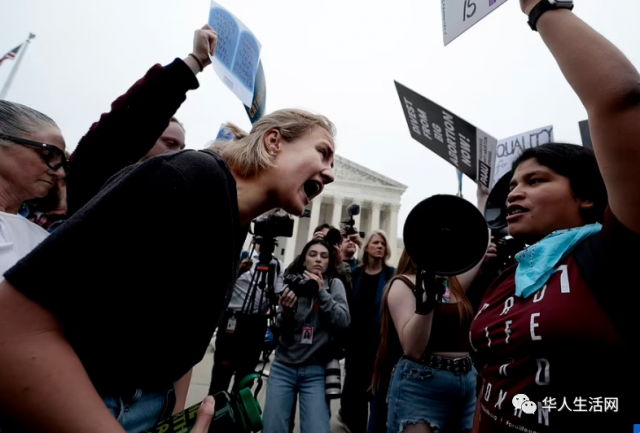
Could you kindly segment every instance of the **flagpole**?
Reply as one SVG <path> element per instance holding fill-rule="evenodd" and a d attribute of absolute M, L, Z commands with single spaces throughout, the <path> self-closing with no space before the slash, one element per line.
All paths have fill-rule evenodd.
<path fill-rule="evenodd" d="M 35 34 L 30 33 L 29 38 L 25 41 L 24 45 L 20 50 L 16 59 L 15 64 L 5 84 L 0 93 L 0 100 L 4 100 L 11 86 L 13 80 L 18 70 L 22 60 L 32 39 L 35 38 Z"/>

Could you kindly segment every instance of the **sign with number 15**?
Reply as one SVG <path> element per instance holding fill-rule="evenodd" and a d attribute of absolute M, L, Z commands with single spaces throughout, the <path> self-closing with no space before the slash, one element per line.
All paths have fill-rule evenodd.
<path fill-rule="evenodd" d="M 497 8 L 508 0 L 442 0 L 442 14 L 444 42 L 445 46 L 455 39 Z"/>

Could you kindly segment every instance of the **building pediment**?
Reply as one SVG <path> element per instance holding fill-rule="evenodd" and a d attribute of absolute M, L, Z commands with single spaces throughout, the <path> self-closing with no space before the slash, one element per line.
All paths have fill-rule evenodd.
<path fill-rule="evenodd" d="M 407 188 L 407 186 L 347 159 L 336 154 L 334 162 L 334 171 L 336 178 L 336 183 L 355 183 L 370 186 L 377 186 L 398 189 L 404 192 Z"/>

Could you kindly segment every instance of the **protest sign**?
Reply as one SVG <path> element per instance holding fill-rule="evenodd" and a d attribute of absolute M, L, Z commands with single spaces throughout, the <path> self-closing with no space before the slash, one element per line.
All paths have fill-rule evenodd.
<path fill-rule="evenodd" d="M 246 111 L 252 124 L 258 121 L 264 114 L 266 103 L 266 83 L 261 60 L 258 66 L 255 82 L 253 100 L 251 106 L 245 106 Z"/>
<path fill-rule="evenodd" d="M 215 140 L 218 141 L 218 140 L 223 141 L 231 141 L 234 139 L 234 135 L 232 131 L 223 123 L 224 124 L 221 124 L 220 128 Z"/>
<path fill-rule="evenodd" d="M 536 147 L 548 143 L 553 142 L 553 126 L 549 126 L 540 128 L 510 137 L 499 141 L 496 150 L 496 157 L 494 167 L 494 182 L 492 186 L 503 176 L 510 171 L 513 163 L 522 153 L 526 149 Z"/>
<path fill-rule="evenodd" d="M 588 120 L 584 120 L 584 121 L 579 122 L 580 134 L 581 134 L 582 142 L 583 146 L 592 150 L 593 150 L 592 140 Z"/>
<path fill-rule="evenodd" d="M 256 75 L 260 58 L 261 45 L 249 29 L 232 14 L 212 0 L 209 17 L 209 25 L 218 33 L 218 42 L 215 55 L 212 59 L 212 66 L 219 77 L 247 107 L 252 107 Z"/>
<path fill-rule="evenodd" d="M 484 188 L 488 190 L 491 186 L 493 181 L 493 165 L 497 140 L 449 111 L 400 84 L 395 82 L 396 87 L 411 134 L 413 138 L 438 155 L 449 162 L 468 177 L 477 182 Z"/>
<path fill-rule="evenodd" d="M 443 26 L 444 46 L 448 44 L 481 20 L 500 6 L 506 2 L 506 0 L 442 0 L 442 18 Z"/>

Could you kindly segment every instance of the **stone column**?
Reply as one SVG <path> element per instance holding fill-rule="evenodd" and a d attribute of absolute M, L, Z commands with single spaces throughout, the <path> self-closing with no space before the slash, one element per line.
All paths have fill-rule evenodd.
<path fill-rule="evenodd" d="M 391 251 L 393 255 L 397 254 L 398 226 L 398 216 L 400 205 L 398 204 L 390 204 L 390 216 L 389 227 L 390 227 L 388 235 L 389 235 L 389 241 L 391 244 Z"/>
<path fill-rule="evenodd" d="M 340 196 L 333 196 L 333 213 L 331 223 L 332 226 L 340 230 L 340 225 L 342 213 L 342 209 L 344 198 Z"/>
<path fill-rule="evenodd" d="M 292 236 L 291 238 L 287 238 L 283 265 L 286 267 L 295 259 L 295 252 L 297 240 L 300 221 L 300 217 L 294 217 L 294 224 Z"/>
<path fill-rule="evenodd" d="M 311 215 L 310 214 L 309 230 L 307 238 L 305 241 L 305 244 L 312 239 L 314 233 L 314 229 L 318 226 L 321 207 L 322 201 L 322 197 L 316 197 L 316 199 L 312 202 Z"/>
<path fill-rule="evenodd" d="M 371 214 L 370 229 L 369 231 L 377 230 L 380 229 L 380 219 L 381 203 L 377 201 L 373 201 L 372 204 Z"/>

